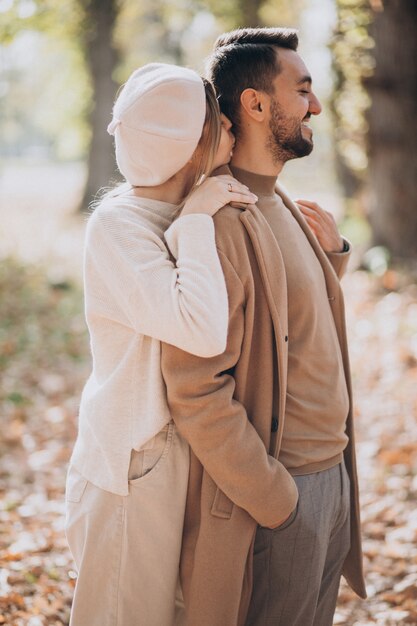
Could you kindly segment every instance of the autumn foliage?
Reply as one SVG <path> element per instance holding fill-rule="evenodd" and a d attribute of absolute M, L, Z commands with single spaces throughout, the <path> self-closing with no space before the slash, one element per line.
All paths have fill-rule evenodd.
<path fill-rule="evenodd" d="M 3 263 L 0 276 L 0 298 L 2 309 L 0 328 L 1 419 L 0 452 L 0 623 L 15 626 L 67 625 L 76 575 L 64 536 L 64 488 L 66 468 L 76 431 L 77 408 L 81 389 L 89 370 L 90 359 L 80 289 L 70 281 L 50 282 L 41 270 L 9 261 Z M 355 408 L 361 490 L 365 564 L 369 598 L 366 602 L 357 599 L 346 585 L 342 586 L 334 625 L 348 626 L 417 624 L 417 288 L 395 273 L 379 278 L 364 272 L 356 272 L 344 278 L 356 404 Z"/>

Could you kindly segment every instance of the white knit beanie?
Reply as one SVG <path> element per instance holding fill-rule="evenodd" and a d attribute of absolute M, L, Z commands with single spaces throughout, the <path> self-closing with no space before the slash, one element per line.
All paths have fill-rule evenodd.
<path fill-rule="evenodd" d="M 158 185 L 166 181 L 176 173 L 188 162 L 197 146 L 202 133 L 206 112 L 206 102 L 204 85 L 200 76 L 192 70 L 168 64 L 154 63 L 143 66 L 132 73 L 115 102 L 113 110 L 113 119 L 106 130 L 115 137 L 116 160 L 119 170 L 130 184 L 136 186 L 151 186 Z"/>

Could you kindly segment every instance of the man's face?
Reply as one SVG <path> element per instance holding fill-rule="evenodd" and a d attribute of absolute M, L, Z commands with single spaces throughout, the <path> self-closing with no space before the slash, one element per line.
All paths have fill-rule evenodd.
<path fill-rule="evenodd" d="M 321 105 L 312 90 L 312 82 L 308 71 L 300 56 L 294 51 L 280 48 L 278 52 L 281 71 L 273 81 L 275 91 L 271 98 L 270 105 L 269 134 L 267 144 L 275 162 L 283 162 L 308 155 L 313 150 L 312 130 L 309 126 L 309 117 L 321 113 Z"/>

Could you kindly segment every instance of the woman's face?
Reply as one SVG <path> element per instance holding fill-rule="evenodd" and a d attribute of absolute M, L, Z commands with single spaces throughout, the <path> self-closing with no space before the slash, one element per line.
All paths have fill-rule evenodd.
<path fill-rule="evenodd" d="M 221 134 L 220 141 L 216 155 L 214 159 L 213 166 L 213 170 L 229 162 L 231 158 L 234 145 L 235 141 L 235 138 L 231 131 L 232 123 L 222 112 L 221 115 Z"/>

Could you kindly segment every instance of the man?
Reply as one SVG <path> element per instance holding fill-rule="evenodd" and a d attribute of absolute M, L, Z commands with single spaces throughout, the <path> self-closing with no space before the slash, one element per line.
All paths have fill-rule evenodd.
<path fill-rule="evenodd" d="M 352 401 L 342 293 L 338 280 L 346 267 L 350 245 L 339 235 L 333 217 L 311 201 L 292 202 L 276 181 L 286 161 L 308 155 L 313 147 L 310 117 L 319 114 L 322 108 L 312 89 L 311 76 L 297 52 L 297 32 L 284 29 L 242 29 L 219 37 L 210 62 L 210 77 L 216 88 L 222 110 L 233 122 L 237 140 L 231 166 L 234 176 L 259 197 L 258 206 L 226 207 L 216 217 L 216 238 L 229 296 L 229 331 L 226 351 L 216 358 L 199 359 L 168 345 L 163 346 L 162 364 L 173 419 L 191 447 L 192 456 L 181 565 L 181 576 L 189 626 L 332 626 L 341 572 L 361 598 L 366 596 L 362 570 L 357 482 L 352 421 Z"/>

